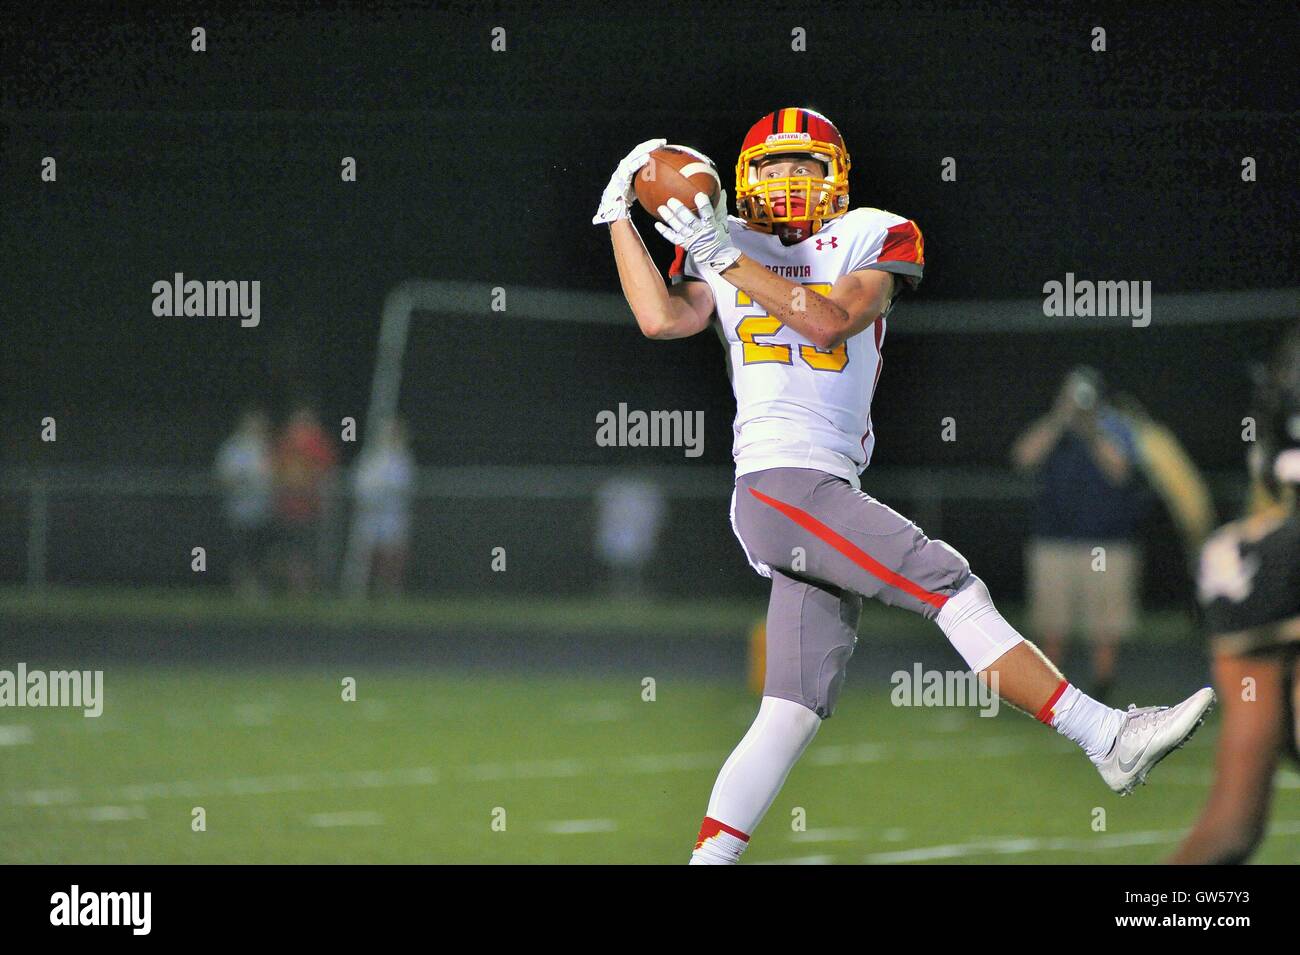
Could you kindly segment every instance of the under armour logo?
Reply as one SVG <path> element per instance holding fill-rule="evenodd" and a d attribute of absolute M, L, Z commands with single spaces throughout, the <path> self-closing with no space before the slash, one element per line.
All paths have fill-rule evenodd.
<path fill-rule="evenodd" d="M 837 248 L 837 236 L 833 236 L 828 238 L 816 238 L 816 250 L 821 251 L 824 247 L 824 242 L 826 247 L 833 249 Z"/>

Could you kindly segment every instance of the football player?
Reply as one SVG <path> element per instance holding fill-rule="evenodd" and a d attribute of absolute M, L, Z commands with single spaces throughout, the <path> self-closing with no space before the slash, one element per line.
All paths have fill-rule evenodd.
<path fill-rule="evenodd" d="M 1103 706 L 1073 686 L 997 612 L 987 588 L 955 549 L 925 536 L 915 524 L 861 490 L 859 474 L 868 464 L 876 439 L 869 410 L 880 375 L 887 322 L 899 288 L 916 288 L 924 268 L 923 236 L 914 221 L 876 208 L 849 209 L 849 154 L 839 130 L 823 116 L 809 109 L 785 108 L 765 116 L 748 131 L 736 167 L 736 217 L 727 216 L 725 191 L 715 206 L 701 193 L 692 208 L 674 198 L 658 209 L 657 230 L 678 247 L 667 286 L 628 216 L 635 199 L 633 177 L 664 139 L 639 144 L 615 169 L 593 222 L 608 223 L 622 289 L 643 334 L 657 340 L 698 334 L 715 321 L 725 347 L 737 404 L 733 451 L 737 475 L 731 505 L 732 526 L 755 572 L 771 579 L 764 693 L 756 719 L 719 773 L 691 860 L 692 864 L 736 863 L 797 759 L 833 711 L 855 643 L 862 598 L 873 598 L 933 619 L 973 671 L 996 675 L 1001 696 L 1080 745 L 1113 790 L 1126 794 L 1143 781 L 1153 766 L 1192 734 L 1214 701 L 1207 687 L 1176 706 L 1123 710 Z"/>
<path fill-rule="evenodd" d="M 1198 590 L 1211 643 L 1214 680 L 1224 702 L 1223 721 L 1217 749 L 1216 772 L 1209 799 L 1197 823 L 1170 861 L 1189 864 L 1227 864 L 1244 862 L 1257 847 L 1265 832 L 1278 758 L 1288 753 L 1299 762 L 1297 713 L 1300 666 L 1300 516 L 1295 505 L 1300 480 L 1300 328 L 1291 330 L 1257 390 L 1253 412 L 1258 432 L 1250 459 L 1255 496 L 1252 516 L 1221 528 L 1202 548 Z"/>

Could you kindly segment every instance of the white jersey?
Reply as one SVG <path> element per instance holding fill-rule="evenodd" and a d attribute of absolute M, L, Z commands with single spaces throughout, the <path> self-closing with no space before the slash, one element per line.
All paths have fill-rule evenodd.
<path fill-rule="evenodd" d="M 870 412 L 872 398 L 881 373 L 886 316 L 833 350 L 819 349 L 797 332 L 764 312 L 748 295 L 680 251 L 669 273 L 674 283 L 686 278 L 707 281 L 713 291 L 720 331 L 728 351 L 728 366 L 737 405 L 733 450 L 737 475 L 778 467 L 810 468 L 836 475 L 859 487 L 859 473 L 868 465 L 875 441 Z M 742 219 L 729 217 L 732 241 L 742 253 L 781 276 L 826 295 L 840 275 L 863 269 L 878 269 L 898 274 L 914 287 L 921 279 L 924 261 L 922 236 L 914 222 L 883 210 L 860 207 L 826 223 L 814 236 L 786 247 L 778 236 L 750 229 Z"/>

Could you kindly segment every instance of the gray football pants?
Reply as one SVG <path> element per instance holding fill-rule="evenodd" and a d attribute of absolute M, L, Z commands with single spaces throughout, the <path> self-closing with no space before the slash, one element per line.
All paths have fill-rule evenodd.
<path fill-rule="evenodd" d="M 946 601 L 971 576 L 967 561 L 947 544 L 927 538 L 916 524 L 838 477 L 814 469 L 777 468 L 741 475 L 736 482 L 731 509 L 732 526 L 753 569 L 773 580 L 766 625 L 766 668 L 764 694 L 803 704 L 824 719 L 833 713 L 848 661 L 854 650 L 863 596 L 908 609 L 932 620 Z"/>

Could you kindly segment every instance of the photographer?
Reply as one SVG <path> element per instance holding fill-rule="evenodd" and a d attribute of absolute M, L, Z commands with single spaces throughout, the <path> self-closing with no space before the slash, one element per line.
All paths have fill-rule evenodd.
<path fill-rule="evenodd" d="M 1119 641 L 1132 629 L 1138 612 L 1138 587 L 1141 573 L 1140 556 L 1133 538 L 1140 516 L 1141 496 L 1134 475 L 1137 452 L 1135 437 L 1125 418 L 1106 402 L 1100 374 L 1084 365 L 1067 374 L 1051 412 L 1031 425 L 1016 442 L 1011 455 L 1018 470 L 1038 472 L 1042 479 L 1035 510 L 1034 534 L 1027 550 L 1028 585 L 1031 622 L 1048 657 L 1060 664 L 1076 618 L 1091 643 L 1095 698 L 1103 699 L 1112 685 Z"/>

